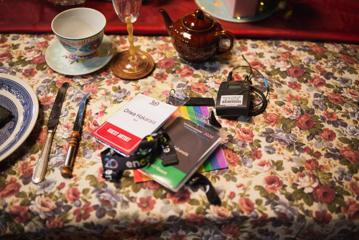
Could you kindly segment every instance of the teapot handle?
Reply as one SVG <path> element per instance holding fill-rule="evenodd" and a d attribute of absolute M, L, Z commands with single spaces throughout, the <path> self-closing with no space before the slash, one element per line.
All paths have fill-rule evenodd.
<path fill-rule="evenodd" d="M 234 41 L 234 37 L 231 33 L 227 32 L 224 30 L 223 30 L 218 33 L 218 35 L 219 39 L 217 49 L 217 53 L 220 54 L 230 51 L 232 49 Z M 229 47 L 225 48 L 221 47 L 220 44 L 220 43 L 222 39 L 229 39 L 230 43 Z"/>

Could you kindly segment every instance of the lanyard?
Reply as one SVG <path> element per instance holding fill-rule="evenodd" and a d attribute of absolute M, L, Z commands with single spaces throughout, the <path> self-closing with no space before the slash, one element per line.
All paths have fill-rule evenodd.
<path fill-rule="evenodd" d="M 171 143 L 169 135 L 161 130 L 156 133 L 150 134 L 143 139 L 134 153 L 129 156 L 124 156 L 110 148 L 108 148 L 101 152 L 101 157 L 103 168 L 103 176 L 106 180 L 114 182 L 119 182 L 125 170 L 130 169 L 139 169 L 151 164 L 154 158 L 160 155 L 164 166 L 174 165 L 178 163 L 178 161 L 174 147 Z M 211 182 L 203 175 L 197 172 L 190 179 L 187 183 L 190 186 L 195 188 L 202 187 L 210 203 L 216 205 L 220 205 L 221 202 Z"/>
<path fill-rule="evenodd" d="M 120 180 L 121 177 L 124 170 L 131 169 L 138 169 L 143 167 L 151 163 L 153 158 L 161 154 L 163 158 L 163 163 L 165 166 L 174 164 L 179 162 L 178 161 L 175 150 L 171 144 L 168 134 L 160 130 L 159 132 L 151 134 L 145 137 L 140 143 L 137 149 L 134 153 L 129 156 L 124 156 L 110 148 L 108 148 L 101 152 L 101 157 L 104 170 L 103 173 L 103 177 L 107 180 L 116 182 Z"/>

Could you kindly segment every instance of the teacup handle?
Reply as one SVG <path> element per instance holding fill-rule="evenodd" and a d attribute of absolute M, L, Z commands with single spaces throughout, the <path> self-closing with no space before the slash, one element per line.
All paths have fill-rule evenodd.
<path fill-rule="evenodd" d="M 230 51 L 232 49 L 234 41 L 234 36 L 230 33 L 223 30 L 218 33 L 219 40 L 218 42 L 217 53 L 220 54 Z M 226 48 L 220 47 L 220 43 L 222 39 L 228 39 L 230 40 L 230 44 L 229 47 Z"/>

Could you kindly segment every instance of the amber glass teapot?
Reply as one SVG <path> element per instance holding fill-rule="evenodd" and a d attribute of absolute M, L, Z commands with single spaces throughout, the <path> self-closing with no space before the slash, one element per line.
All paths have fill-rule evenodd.
<path fill-rule="evenodd" d="M 198 9 L 194 12 L 174 22 L 171 19 L 168 14 L 164 9 L 159 9 L 163 17 L 169 34 L 172 38 L 172 42 L 180 57 L 190 62 L 202 62 L 208 60 L 215 55 L 227 52 L 231 50 L 233 46 L 234 37 L 228 32 L 224 30 L 221 25 L 202 11 L 203 10 Z M 226 45 L 222 43 L 225 39 L 229 40 L 229 44 Z"/>

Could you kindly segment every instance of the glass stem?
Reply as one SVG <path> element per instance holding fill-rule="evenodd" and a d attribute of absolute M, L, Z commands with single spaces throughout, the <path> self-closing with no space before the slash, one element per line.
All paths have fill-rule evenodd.
<path fill-rule="evenodd" d="M 131 21 L 131 17 L 127 17 L 126 19 L 128 35 L 129 35 L 128 38 L 130 47 L 129 50 L 130 60 L 134 60 L 135 54 L 134 38 L 133 33 L 133 25 Z"/>

